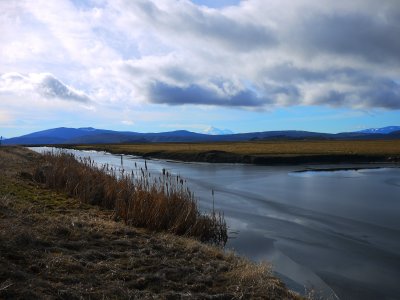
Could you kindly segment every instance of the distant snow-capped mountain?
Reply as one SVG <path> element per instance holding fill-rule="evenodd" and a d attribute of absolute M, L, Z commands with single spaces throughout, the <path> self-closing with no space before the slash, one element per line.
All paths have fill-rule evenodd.
<path fill-rule="evenodd" d="M 203 133 L 210 135 L 226 135 L 233 134 L 235 133 L 228 129 L 219 129 L 215 127 L 211 126 L 210 127 L 203 131 Z"/>
<path fill-rule="evenodd" d="M 372 134 L 370 133 L 383 134 L 388 134 L 392 132 L 398 131 L 400 130 L 400 126 L 386 126 L 388 127 L 376 128 L 372 128 L 359 131 L 361 133 L 367 133 Z"/>

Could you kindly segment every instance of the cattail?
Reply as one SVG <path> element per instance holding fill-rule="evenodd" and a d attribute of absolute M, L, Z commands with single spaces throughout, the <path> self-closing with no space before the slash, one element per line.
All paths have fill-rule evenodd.
<path fill-rule="evenodd" d="M 164 174 L 153 179 L 147 169 L 147 163 L 145 163 L 146 171 L 142 168 L 127 172 L 123 167 L 113 167 L 108 164 L 100 165 L 89 157 L 83 158 L 76 158 L 72 155 L 60 152 L 44 154 L 44 164 L 52 166 L 46 172 L 34 179 L 39 180 L 49 187 L 58 189 L 78 198 L 83 202 L 94 204 L 110 209 L 114 209 L 116 214 L 128 224 L 158 231 L 166 231 L 180 235 L 190 235 L 202 241 L 224 245 L 227 240 L 227 230 L 224 215 L 215 212 L 215 191 L 212 189 L 213 205 L 212 214 L 202 215 L 197 208 L 197 201 L 188 187 L 183 184 L 187 182 L 180 176 L 173 176 L 163 168 L 162 173 Z M 37 165 L 37 170 L 42 170 L 44 165 Z"/>

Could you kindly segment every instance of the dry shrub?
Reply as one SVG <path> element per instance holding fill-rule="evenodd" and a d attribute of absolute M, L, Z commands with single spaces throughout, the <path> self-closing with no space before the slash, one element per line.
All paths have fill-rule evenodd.
<path fill-rule="evenodd" d="M 43 160 L 35 167 L 34 179 L 45 184 L 46 186 L 63 191 L 85 203 L 94 204 L 109 209 L 114 209 L 116 216 L 122 219 L 128 224 L 157 231 L 166 231 L 174 234 L 194 237 L 202 241 L 222 245 L 227 242 L 227 227 L 223 215 L 213 211 L 209 214 L 202 214 L 199 210 L 193 194 L 187 187 L 183 179 L 178 176 L 173 176 L 164 170 L 159 177 L 151 177 L 146 167 L 138 168 L 130 173 L 105 165 L 99 168 L 91 159 L 85 158 L 78 161 L 73 155 L 61 152 L 57 153 L 47 153 L 43 155 Z"/>
<path fill-rule="evenodd" d="M 236 278 L 237 282 L 238 282 L 242 285 L 251 286 L 256 286 L 260 284 L 264 284 L 266 276 L 268 278 L 272 276 L 272 273 L 270 264 L 263 262 L 256 264 L 244 261 L 243 262 L 240 267 L 231 273 L 232 276 Z"/>
<path fill-rule="evenodd" d="M 233 285 L 236 296 L 239 299 L 259 299 L 259 295 L 264 295 L 263 299 L 302 299 L 301 297 L 297 297 L 294 293 L 286 289 L 284 285 L 280 280 L 273 276 L 271 265 L 265 262 L 255 263 L 243 259 L 237 258 L 236 260 L 236 265 L 234 269 L 228 273 L 228 278 Z"/>

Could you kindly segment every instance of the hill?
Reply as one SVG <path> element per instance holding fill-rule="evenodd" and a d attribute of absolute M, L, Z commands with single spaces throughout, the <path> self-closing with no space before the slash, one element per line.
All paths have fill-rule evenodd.
<path fill-rule="evenodd" d="M 99 129 L 89 127 L 85 128 L 69 128 L 63 127 L 45 130 L 3 140 L 3 144 L 8 145 L 32 145 L 65 144 L 109 144 L 128 143 L 191 142 L 230 142 L 253 141 L 276 140 L 359 140 L 386 139 L 399 139 L 399 134 L 395 129 L 400 127 L 396 126 L 387 127 L 368 131 L 348 132 L 335 134 L 314 132 L 293 130 L 253 132 L 248 133 L 228 134 L 228 132 L 217 134 L 204 134 L 181 130 L 167 132 L 153 133 L 145 133 Z"/>
<path fill-rule="evenodd" d="M 388 127 L 376 128 L 372 128 L 359 131 L 361 133 L 365 133 L 382 134 L 388 134 L 396 131 L 400 131 L 400 126 L 386 126 Z"/>

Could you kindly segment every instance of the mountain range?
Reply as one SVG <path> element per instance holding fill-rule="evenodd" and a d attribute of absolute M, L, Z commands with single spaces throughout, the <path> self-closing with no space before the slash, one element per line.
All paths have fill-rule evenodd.
<path fill-rule="evenodd" d="M 234 134 L 221 133 L 217 134 L 213 133 L 207 134 L 197 133 L 184 130 L 156 133 L 144 133 L 125 131 L 117 131 L 101 129 L 96 129 L 91 127 L 79 128 L 69 128 L 63 127 L 50 129 L 36 132 L 21 136 L 2 140 L 4 145 L 35 145 L 58 144 L 100 144 L 123 143 L 171 142 L 216 142 L 239 141 L 287 140 L 338 140 L 361 139 L 400 139 L 400 126 L 391 126 L 389 127 L 369 129 L 355 132 L 347 132 L 334 134 L 292 130 L 255 132 Z"/>
<path fill-rule="evenodd" d="M 386 126 L 388 127 L 376 128 L 372 128 L 359 131 L 361 133 L 371 133 L 386 134 L 391 133 L 396 131 L 400 131 L 400 126 Z"/>

